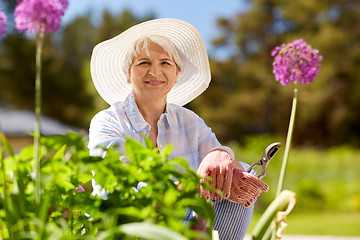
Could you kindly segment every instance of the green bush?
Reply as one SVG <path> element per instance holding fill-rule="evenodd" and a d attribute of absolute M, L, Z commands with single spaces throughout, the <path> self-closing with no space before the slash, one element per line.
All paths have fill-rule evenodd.
<path fill-rule="evenodd" d="M 200 197 L 198 190 L 200 182 L 197 173 L 189 167 L 186 160 L 182 158 L 168 159 L 173 146 L 169 145 L 159 153 L 158 149 L 154 148 L 150 140 L 146 139 L 146 147 L 132 139 L 127 139 L 125 147 L 126 155 L 109 148 L 104 158 L 90 156 L 86 146 L 86 142 L 80 134 L 70 132 L 66 135 L 57 135 L 41 138 L 41 204 L 37 207 L 34 200 L 34 169 L 33 146 L 26 147 L 17 155 L 13 154 L 3 134 L 1 138 L 0 205 L 0 230 L 1 238 L 10 239 L 84 239 L 137 239 L 142 238 L 161 239 L 193 239 L 200 236 L 210 240 L 214 214 L 211 204 Z M 192 231 L 192 223 L 183 220 L 187 208 L 195 210 L 200 217 L 206 219 L 207 232 Z M 103 189 L 92 189 L 91 181 L 95 181 L 107 190 L 107 200 L 94 193 Z M 148 184 L 140 189 L 136 188 L 139 181 Z M 82 186 L 88 191 L 79 192 L 78 184 Z M 9 154 L 7 158 L 3 158 L 5 148 Z M 182 190 L 178 189 L 179 185 L 175 184 L 175 180 L 180 183 Z M 119 159 L 125 157 L 126 161 Z"/>

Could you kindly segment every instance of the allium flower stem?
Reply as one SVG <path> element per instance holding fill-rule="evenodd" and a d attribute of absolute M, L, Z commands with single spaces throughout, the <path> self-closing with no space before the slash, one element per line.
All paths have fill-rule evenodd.
<path fill-rule="evenodd" d="M 40 206 L 40 187 L 41 182 L 40 171 L 40 135 L 41 129 L 40 131 L 41 111 L 41 74 L 42 66 L 41 59 L 43 46 L 44 36 L 44 28 L 36 36 L 36 68 L 35 91 L 35 109 L 36 119 L 34 137 L 34 147 L 35 173 L 35 192 L 34 190 L 35 198 L 35 203 L 36 207 Z"/>
<path fill-rule="evenodd" d="M 289 155 L 290 148 L 293 130 L 295 120 L 297 101 L 298 83 L 296 80 L 294 83 L 294 93 L 292 107 L 289 124 L 288 129 L 286 142 L 284 155 L 283 158 L 281 170 L 279 178 L 279 180 L 276 195 L 277 196 L 281 193 L 283 186 L 287 163 Z"/>
<path fill-rule="evenodd" d="M 313 48 L 302 39 L 297 39 L 290 43 L 275 47 L 271 54 L 274 58 L 273 65 L 273 72 L 275 76 L 275 80 L 280 82 L 284 86 L 294 82 L 294 93 L 292 106 L 286 141 L 285 148 L 276 195 L 278 197 L 282 191 L 290 149 L 294 125 L 296 112 L 298 89 L 298 85 L 312 83 L 319 71 L 320 63 L 324 59 L 318 54 L 319 50 Z M 275 227 L 269 229 L 267 236 L 274 240 L 277 236 L 277 231 L 281 228 L 274 218 Z"/>

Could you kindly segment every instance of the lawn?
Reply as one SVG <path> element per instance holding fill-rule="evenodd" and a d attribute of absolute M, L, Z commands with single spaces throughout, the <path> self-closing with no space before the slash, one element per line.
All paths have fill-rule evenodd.
<path fill-rule="evenodd" d="M 320 235 L 343 236 L 360 236 L 360 213 L 298 213 L 298 212 L 294 214 L 290 213 L 287 220 L 288 226 L 283 234 L 290 235 Z M 251 222 L 248 232 L 250 234 L 255 225 L 259 219 L 261 215 L 255 214 Z"/>
<path fill-rule="evenodd" d="M 296 205 L 288 217 L 288 226 L 284 234 L 295 235 L 322 235 L 345 236 L 360 236 L 360 154 L 360 150 L 346 145 L 324 149 L 320 149 L 313 147 L 296 147 L 291 149 L 287 167 L 283 189 L 287 189 L 296 193 L 297 199 Z M 271 161 L 268 167 L 267 175 L 263 179 L 270 187 L 269 191 L 261 194 L 256 203 L 254 217 L 250 224 L 248 233 L 250 233 L 263 212 L 275 197 L 282 160 L 284 147 L 279 152 Z M 274 137 L 259 136 L 247 139 L 241 146 L 235 144 L 231 146 L 239 160 L 250 163 L 260 158 L 265 147 L 272 142 L 282 140 Z"/>

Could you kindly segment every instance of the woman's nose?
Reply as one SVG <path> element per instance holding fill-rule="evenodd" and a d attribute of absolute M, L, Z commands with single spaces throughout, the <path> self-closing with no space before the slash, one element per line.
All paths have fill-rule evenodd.
<path fill-rule="evenodd" d="M 148 73 L 153 76 L 156 77 L 160 72 L 161 71 L 159 67 L 154 64 L 152 64 L 149 69 Z"/>

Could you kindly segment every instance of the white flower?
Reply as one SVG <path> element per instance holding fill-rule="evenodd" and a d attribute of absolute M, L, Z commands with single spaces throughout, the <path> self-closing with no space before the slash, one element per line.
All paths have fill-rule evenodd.
<path fill-rule="evenodd" d="M 90 180 L 92 181 L 92 186 L 93 190 L 92 195 L 95 196 L 96 196 L 96 195 L 100 197 L 104 200 L 107 200 L 108 198 L 109 191 L 106 191 L 104 187 L 103 189 L 102 186 L 97 184 L 96 183 L 95 179 Z"/>

